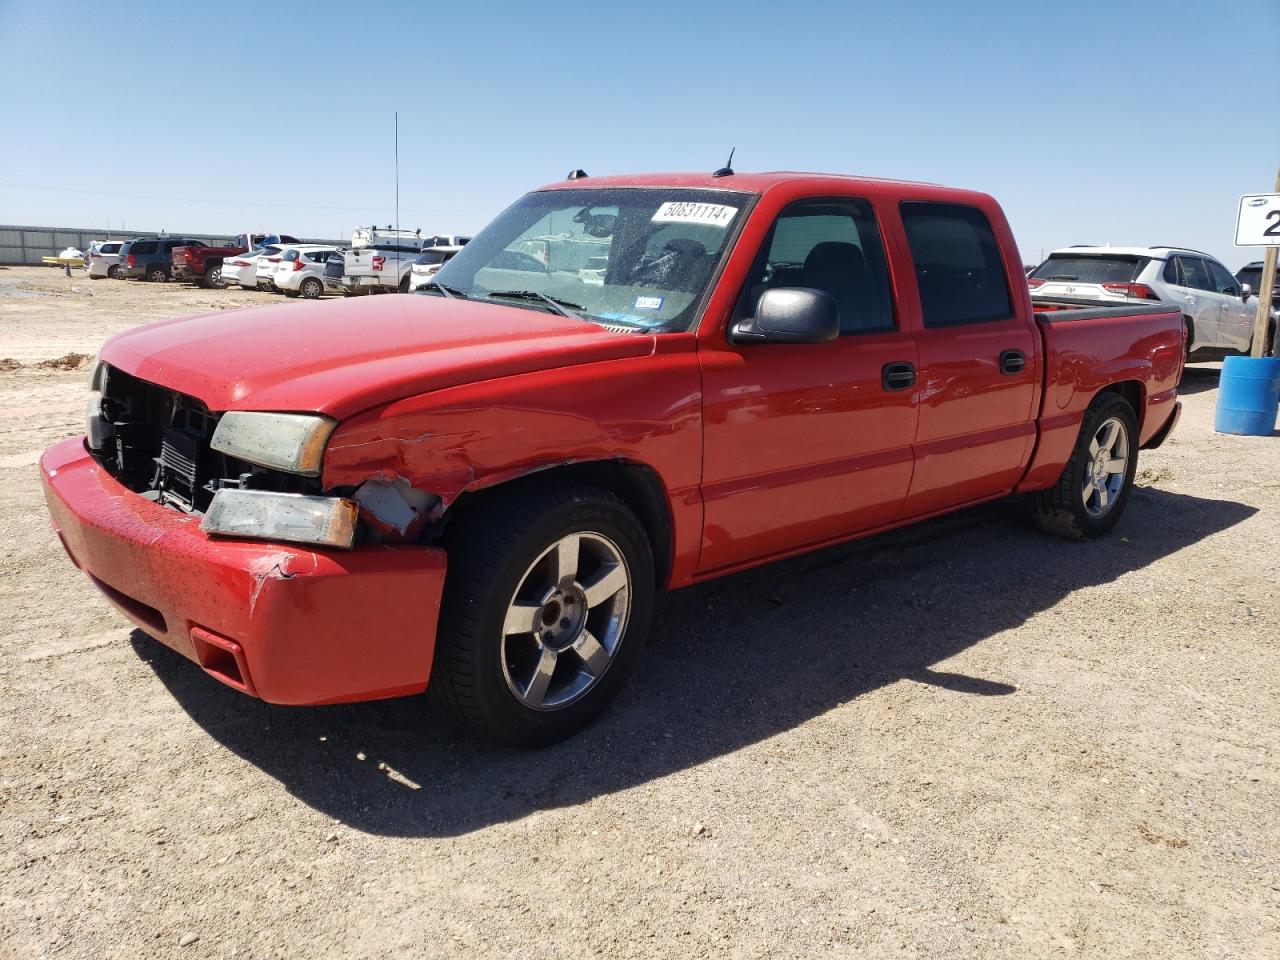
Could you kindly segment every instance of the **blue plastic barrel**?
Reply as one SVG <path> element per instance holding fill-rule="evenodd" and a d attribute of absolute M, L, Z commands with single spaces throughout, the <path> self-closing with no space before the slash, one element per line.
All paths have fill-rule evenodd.
<path fill-rule="evenodd" d="M 1275 429 L 1280 401 L 1280 357 L 1262 358 L 1231 356 L 1224 359 L 1220 380 L 1214 429 L 1221 433 L 1252 436 L 1270 436 Z"/>

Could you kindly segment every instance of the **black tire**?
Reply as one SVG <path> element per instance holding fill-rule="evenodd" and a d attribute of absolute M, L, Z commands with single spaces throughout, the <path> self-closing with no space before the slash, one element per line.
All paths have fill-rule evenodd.
<path fill-rule="evenodd" d="M 449 564 L 428 696 L 448 717 L 486 739 L 511 746 L 528 747 L 547 745 L 584 728 L 618 693 L 641 654 L 650 625 L 655 587 L 654 564 L 650 542 L 635 515 L 623 501 L 607 491 L 585 486 L 560 487 L 525 482 L 478 505 L 451 527 L 448 539 Z M 607 667 L 579 697 L 553 709 L 534 709 L 521 700 L 507 680 L 508 666 L 503 663 L 504 629 L 508 607 L 538 560 L 554 543 L 576 532 L 603 538 L 616 547 L 630 575 L 627 619 Z M 580 661 L 569 660 L 570 671 Z"/>
<path fill-rule="evenodd" d="M 280 290 L 287 298 L 297 298 L 299 295 L 298 291 L 288 290 Z"/>
<path fill-rule="evenodd" d="M 409 292 L 409 283 L 410 277 L 407 275 L 402 278 L 397 289 L 397 293 L 406 294 Z"/>
<path fill-rule="evenodd" d="M 147 270 L 145 278 L 148 282 L 166 282 L 170 279 L 168 271 L 163 267 L 152 267 Z"/>
<path fill-rule="evenodd" d="M 208 265 L 206 271 L 204 280 L 207 287 L 218 289 L 223 289 L 226 285 L 222 279 L 222 262 L 218 261 Z"/>
<path fill-rule="evenodd" d="M 301 296 L 305 299 L 319 299 L 323 293 L 324 289 L 322 282 L 314 278 L 308 278 L 302 282 L 300 289 Z"/>
<path fill-rule="evenodd" d="M 1138 455 L 1138 434 L 1136 414 L 1128 401 L 1116 393 L 1104 392 L 1095 397 L 1085 412 L 1077 442 L 1058 482 L 1051 488 L 1031 494 L 1031 505 L 1036 523 L 1043 531 L 1076 540 L 1094 539 L 1110 531 L 1122 515 L 1132 490 Z M 1097 499 L 1093 511 L 1086 506 L 1085 493 L 1086 471 L 1093 471 L 1096 461 L 1090 447 L 1100 428 L 1110 420 L 1117 420 L 1125 431 L 1125 465 L 1118 491 L 1110 495 L 1104 513 L 1097 515 Z"/>
<path fill-rule="evenodd" d="M 117 280 L 121 279 L 122 272 L 121 268 L 118 264 L 109 266 L 107 277 L 114 280 Z"/>

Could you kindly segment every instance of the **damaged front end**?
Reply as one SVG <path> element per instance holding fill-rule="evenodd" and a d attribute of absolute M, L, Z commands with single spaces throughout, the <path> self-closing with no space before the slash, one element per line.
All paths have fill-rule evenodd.
<path fill-rule="evenodd" d="M 336 424 L 331 418 L 308 414 L 253 412 L 212 413 L 199 400 L 137 378 L 101 363 L 92 374 L 86 429 L 89 453 L 107 473 L 143 498 L 181 512 L 201 517 L 201 528 L 211 536 L 277 541 L 348 550 L 362 543 L 412 544 L 441 509 L 440 498 L 416 489 L 402 478 L 374 477 L 353 487 L 325 489 L 319 476 L 325 445 Z"/>

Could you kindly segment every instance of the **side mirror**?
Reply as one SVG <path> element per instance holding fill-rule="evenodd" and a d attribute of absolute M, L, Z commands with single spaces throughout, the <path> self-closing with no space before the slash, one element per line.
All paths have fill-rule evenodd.
<path fill-rule="evenodd" d="M 824 291 L 808 288 L 779 288 L 767 289 L 758 300 L 754 317 L 741 320 L 730 330 L 730 341 L 736 343 L 764 342 L 773 343 L 818 343 L 838 339 L 840 332 L 838 313 L 834 299 Z"/>
<path fill-rule="evenodd" d="M 1248 283 L 1242 285 L 1240 295 L 1242 300 L 1247 302 L 1252 293 L 1251 287 Z"/>

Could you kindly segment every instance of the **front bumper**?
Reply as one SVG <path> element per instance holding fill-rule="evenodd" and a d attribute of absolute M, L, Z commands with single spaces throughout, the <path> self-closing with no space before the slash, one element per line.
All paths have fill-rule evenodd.
<path fill-rule="evenodd" d="M 119 484 L 88 455 L 80 437 L 52 446 L 41 459 L 43 483 L 54 526 L 72 561 L 142 630 L 198 664 L 215 678 L 241 691 L 276 704 L 324 704 L 399 696 L 424 691 L 429 676 L 446 567 L 445 552 L 436 548 L 375 546 L 347 552 L 308 549 L 297 545 L 212 539 L 199 529 L 199 518 L 148 501 Z"/>

